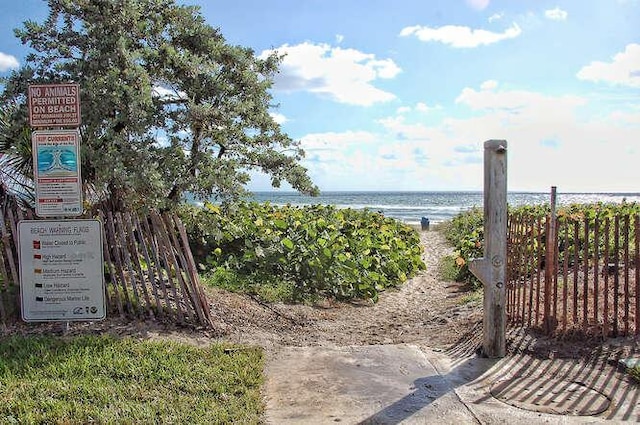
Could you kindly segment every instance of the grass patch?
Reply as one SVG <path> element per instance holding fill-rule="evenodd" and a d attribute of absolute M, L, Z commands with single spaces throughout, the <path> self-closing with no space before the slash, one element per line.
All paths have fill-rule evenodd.
<path fill-rule="evenodd" d="M 438 275 L 441 280 L 455 281 L 459 281 L 461 277 L 461 268 L 456 263 L 456 256 L 452 255 L 448 255 L 443 257 L 439 260 L 438 267 Z"/>
<path fill-rule="evenodd" d="M 257 348 L 235 348 L 220 344 L 202 348 L 171 342 L 140 341 L 127 338 L 119 339 L 103 336 L 85 336 L 68 339 L 49 337 L 25 337 L 15 336 L 0 340 L 0 416 L 9 423 L 258 423 L 264 411 L 260 391 L 263 380 L 262 374 L 263 362 L 262 351 Z"/>
<path fill-rule="evenodd" d="M 258 275 L 252 276 L 237 274 L 223 267 L 218 267 L 201 277 L 202 282 L 211 287 L 217 287 L 228 291 L 253 295 L 266 302 L 272 303 L 277 302 L 293 303 L 301 302 L 309 304 L 313 304 L 319 300 L 318 295 L 308 294 L 304 294 L 301 299 L 301 291 L 297 290 L 293 283 L 274 277 L 270 278 Z"/>
<path fill-rule="evenodd" d="M 473 303 L 474 304 L 479 304 L 483 302 L 483 290 L 481 289 L 475 289 L 471 291 L 462 296 L 459 301 L 459 304 L 462 305 Z"/>
<path fill-rule="evenodd" d="M 468 289 L 468 292 L 462 296 L 458 302 L 461 305 L 472 303 L 482 303 L 483 299 L 483 291 L 481 285 L 477 285 L 464 278 L 465 270 L 456 263 L 456 256 L 452 255 L 448 255 L 440 259 L 438 266 L 438 277 L 442 280 L 465 282 Z"/>
<path fill-rule="evenodd" d="M 640 365 L 636 365 L 638 366 L 632 367 L 627 369 L 628 373 L 635 379 L 638 384 L 640 384 Z"/>

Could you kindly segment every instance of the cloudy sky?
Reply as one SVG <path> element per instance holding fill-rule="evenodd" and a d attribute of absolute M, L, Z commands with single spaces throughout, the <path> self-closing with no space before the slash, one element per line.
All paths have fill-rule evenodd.
<path fill-rule="evenodd" d="M 305 164 L 320 190 L 482 190 L 483 141 L 490 139 L 507 139 L 509 190 L 546 191 L 554 184 L 562 192 L 579 191 L 640 192 L 640 0 L 193 0 L 184 2 L 199 5 L 210 25 L 219 27 L 230 43 L 252 47 L 259 56 L 275 50 L 286 55 L 273 91 L 279 107 L 272 111 L 290 137 L 300 140 L 307 153 Z M 26 51 L 10 30 L 26 19 L 43 20 L 48 10 L 41 0 L 2 1 L 0 5 L 0 76 L 23 64 Z M 268 180 L 256 175 L 251 189 L 268 190 Z"/>

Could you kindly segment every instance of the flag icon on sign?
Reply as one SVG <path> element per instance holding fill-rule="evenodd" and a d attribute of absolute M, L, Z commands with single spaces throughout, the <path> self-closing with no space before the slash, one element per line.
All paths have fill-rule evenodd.
<path fill-rule="evenodd" d="M 42 258 L 41 254 L 34 254 L 33 257 L 35 259 L 42 259 Z"/>
<path fill-rule="evenodd" d="M 41 244 L 39 240 L 34 240 L 33 243 L 33 249 L 41 249 Z"/>
<path fill-rule="evenodd" d="M 42 269 L 40 268 L 35 268 L 34 271 L 35 274 L 40 274 L 42 273 Z"/>

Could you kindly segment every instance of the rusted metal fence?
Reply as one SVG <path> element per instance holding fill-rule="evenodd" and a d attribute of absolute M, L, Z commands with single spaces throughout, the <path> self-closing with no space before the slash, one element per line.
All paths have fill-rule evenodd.
<path fill-rule="evenodd" d="M 105 297 L 107 301 L 108 315 L 117 315 L 136 318 L 155 318 L 187 325 L 208 327 L 211 323 L 209 304 L 200 284 L 196 267 L 189 245 L 185 228 L 177 216 L 152 212 L 144 217 L 128 213 L 99 212 L 96 217 L 103 222 L 104 232 Z M 2 204 L 0 230 L 2 238 L 0 246 L 0 320 L 5 323 L 20 319 L 18 247 L 17 222 L 23 219 L 33 219 L 33 213 L 5 200 Z"/>
<path fill-rule="evenodd" d="M 605 217 L 563 214 L 556 217 L 549 214 L 545 217 L 527 211 L 519 213 L 511 213 L 508 220 L 507 303 L 507 312 L 511 325 L 537 327 L 547 334 L 562 335 L 578 333 L 590 336 L 611 337 L 640 335 L 640 214 L 622 213 Z"/>

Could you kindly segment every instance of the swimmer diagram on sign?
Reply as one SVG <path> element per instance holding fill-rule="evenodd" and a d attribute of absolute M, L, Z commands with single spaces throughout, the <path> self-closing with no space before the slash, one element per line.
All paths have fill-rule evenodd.
<path fill-rule="evenodd" d="M 62 176 L 77 175 L 77 159 L 75 150 L 72 146 L 71 148 L 43 148 L 38 153 L 38 171 L 41 176 L 47 175 L 52 177 L 57 176 Z"/>

